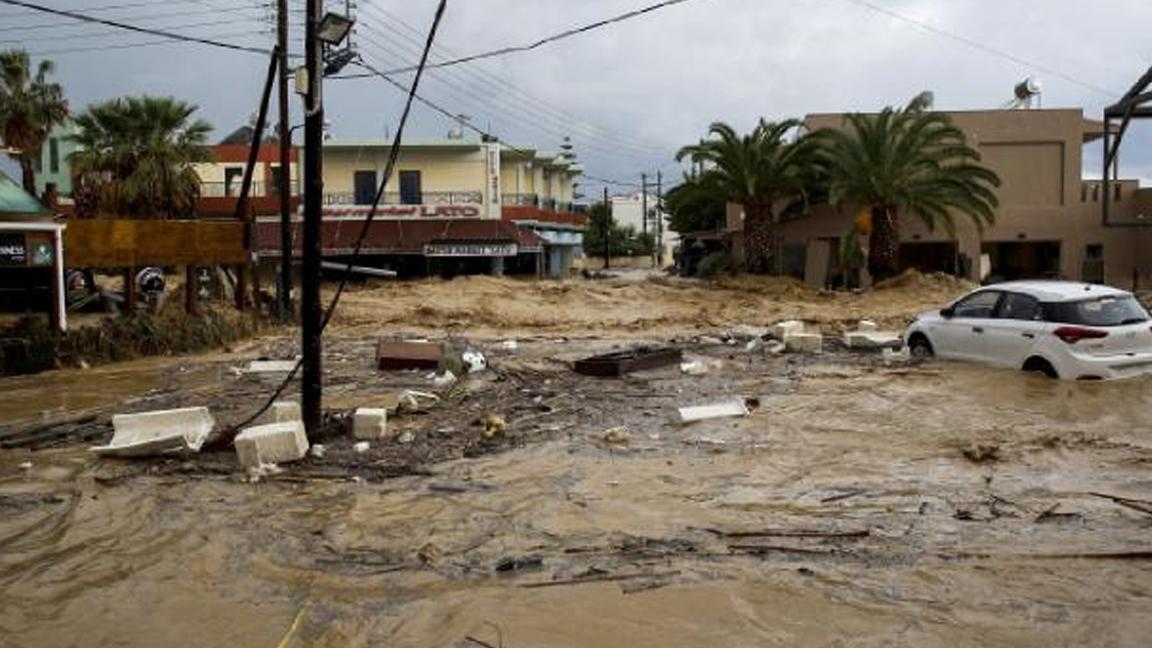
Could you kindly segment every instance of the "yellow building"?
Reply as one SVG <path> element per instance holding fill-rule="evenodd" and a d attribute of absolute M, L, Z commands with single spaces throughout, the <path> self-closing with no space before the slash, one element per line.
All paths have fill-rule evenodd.
<path fill-rule="evenodd" d="M 415 140 L 404 143 L 361 253 L 365 256 L 381 258 L 379 265 L 408 275 L 490 271 L 495 273 L 512 272 L 564 276 L 570 271 L 573 260 L 581 255 L 584 215 L 572 204 L 574 184 L 583 169 L 567 155 L 544 153 L 480 139 L 451 138 L 434 140 Z M 326 256 L 338 257 L 351 251 L 360 230 L 352 223 L 363 220 L 371 210 L 390 156 L 391 142 L 380 140 L 326 141 L 324 148 L 324 184 L 322 240 Z M 277 219 L 261 218 L 259 232 L 261 255 L 276 256 Z"/>

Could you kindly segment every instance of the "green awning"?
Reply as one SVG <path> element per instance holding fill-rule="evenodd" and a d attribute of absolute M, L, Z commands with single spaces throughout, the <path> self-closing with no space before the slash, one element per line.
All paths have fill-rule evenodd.
<path fill-rule="evenodd" d="M 13 214 L 18 215 L 23 214 L 41 216 L 51 213 L 36 198 L 23 189 L 19 183 L 0 171 L 0 214 Z"/>

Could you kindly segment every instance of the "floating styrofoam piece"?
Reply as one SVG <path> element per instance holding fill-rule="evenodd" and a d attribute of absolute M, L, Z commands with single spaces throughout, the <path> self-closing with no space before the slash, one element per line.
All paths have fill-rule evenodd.
<path fill-rule="evenodd" d="M 302 420 L 301 409 L 300 404 L 295 401 L 275 401 L 261 417 L 258 421 L 261 424 L 276 423 L 297 420 Z"/>
<path fill-rule="evenodd" d="M 486 357 L 480 351 L 470 350 L 465 352 L 461 355 L 461 359 L 465 366 L 468 373 L 477 373 L 485 370 L 488 366 Z"/>
<path fill-rule="evenodd" d="M 371 446 L 369 442 L 365 441 L 354 443 L 353 450 L 358 453 L 364 453 L 368 451 Z"/>
<path fill-rule="evenodd" d="M 444 374 L 440 375 L 434 375 L 432 379 L 434 386 L 441 388 L 449 387 L 457 382 L 457 377 L 449 370 L 445 370 Z"/>
<path fill-rule="evenodd" d="M 771 335 L 778 340 L 783 340 L 789 335 L 803 333 L 804 329 L 804 323 L 796 320 L 788 320 L 777 323 L 770 328 Z"/>
<path fill-rule="evenodd" d="M 240 463 L 246 468 L 257 468 L 265 464 L 275 464 L 300 460 L 307 454 L 309 446 L 303 422 L 299 420 L 253 426 L 247 428 L 236 437 L 234 443 Z"/>
<path fill-rule="evenodd" d="M 518 341 L 514 339 L 511 339 L 502 341 L 499 345 L 499 348 L 506 351 L 516 351 L 518 348 Z"/>
<path fill-rule="evenodd" d="M 714 404 L 679 408 L 679 413 L 682 423 L 688 423 L 710 419 L 747 416 L 749 412 L 744 399 L 735 399 L 731 401 Z"/>
<path fill-rule="evenodd" d="M 256 360 L 250 362 L 245 372 L 258 374 L 265 373 L 290 373 L 296 366 L 297 362 L 294 360 Z"/>
<path fill-rule="evenodd" d="M 857 331 L 860 332 L 875 332 L 878 330 L 878 326 L 876 322 L 871 320 L 862 320 L 858 322 Z"/>
<path fill-rule="evenodd" d="M 784 343 L 788 351 L 793 352 L 799 352 L 818 353 L 822 352 L 822 346 L 823 338 L 821 334 L 817 333 L 790 333 L 784 337 Z"/>
<path fill-rule="evenodd" d="M 359 408 L 354 412 L 353 423 L 353 437 L 359 440 L 375 440 L 385 438 L 387 430 L 387 410 L 383 408 Z"/>
<path fill-rule="evenodd" d="M 844 333 L 844 342 L 847 347 L 855 349 L 869 349 L 898 348 L 903 345 L 903 340 L 900 334 L 895 332 L 886 332 L 874 331 L 872 332 L 862 331 Z"/>
<path fill-rule="evenodd" d="M 92 447 L 91 451 L 101 456 L 136 457 L 150 456 L 169 452 L 188 451 L 198 452 L 216 423 L 206 406 L 136 413 L 114 415 L 112 419 L 114 434 L 108 445 Z"/>

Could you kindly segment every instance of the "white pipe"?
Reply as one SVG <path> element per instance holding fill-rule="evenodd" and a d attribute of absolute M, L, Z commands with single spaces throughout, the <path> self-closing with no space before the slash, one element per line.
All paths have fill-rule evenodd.
<path fill-rule="evenodd" d="M 381 269 L 335 262 L 327 261 L 322 261 L 321 266 L 326 269 L 337 270 L 379 277 L 394 278 L 398 275 L 395 271 Z"/>
<path fill-rule="evenodd" d="M 56 226 L 54 237 L 55 249 L 55 277 L 57 292 L 58 323 L 61 332 L 67 332 L 67 323 L 66 296 L 64 280 L 64 266 L 62 244 L 62 232 L 65 226 Z"/>

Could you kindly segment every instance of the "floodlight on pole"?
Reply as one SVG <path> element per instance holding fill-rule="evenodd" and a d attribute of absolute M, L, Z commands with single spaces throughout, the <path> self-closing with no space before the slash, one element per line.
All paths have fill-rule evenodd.
<path fill-rule="evenodd" d="M 348 17 L 332 12 L 327 12 L 321 20 L 317 28 L 316 37 L 324 43 L 330 46 L 338 45 L 348 36 L 354 23 L 354 21 Z"/>

